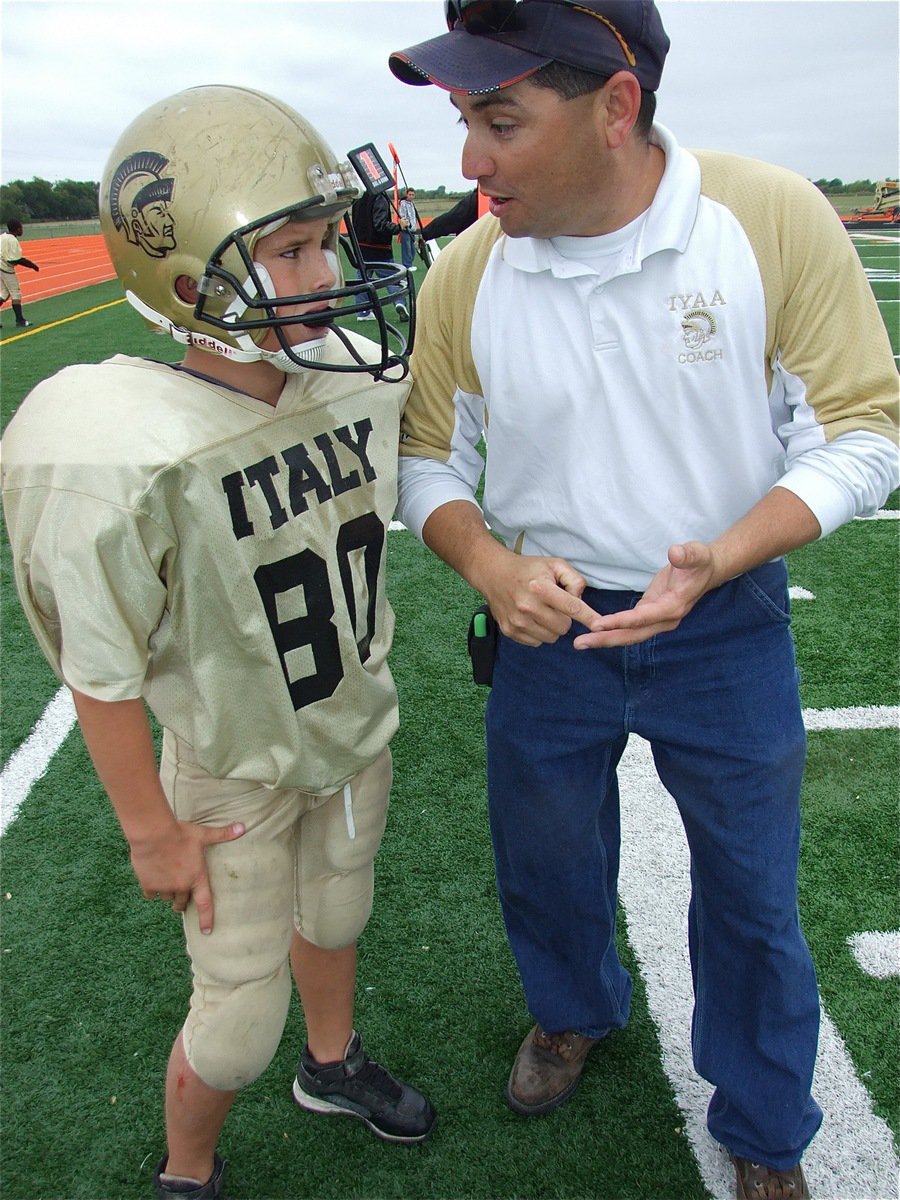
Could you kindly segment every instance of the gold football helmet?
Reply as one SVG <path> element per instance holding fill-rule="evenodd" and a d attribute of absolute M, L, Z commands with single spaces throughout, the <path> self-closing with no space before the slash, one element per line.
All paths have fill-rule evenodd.
<path fill-rule="evenodd" d="M 239 87 L 215 85 L 191 88 L 157 102 L 137 117 L 118 139 L 103 172 L 99 199 L 101 226 L 112 260 L 129 302 L 149 321 L 181 342 L 243 362 L 270 360 L 286 372 L 307 368 L 368 372 L 378 379 L 391 369 L 393 379 L 405 373 L 414 331 L 414 295 L 405 268 L 377 277 L 367 271 L 351 228 L 346 230 L 353 267 L 360 263 L 363 278 L 345 284 L 340 264 L 340 220 L 363 189 L 361 180 L 348 162 L 340 162 L 314 128 L 289 106 L 263 93 Z M 256 242 L 289 220 L 330 220 L 326 253 L 336 276 L 330 291 L 276 298 L 267 273 L 253 262 Z M 377 319 L 374 341 L 378 351 L 340 327 L 338 320 L 371 311 Z M 385 307 L 400 300 L 411 314 L 406 336 L 386 320 Z M 322 325 L 322 339 L 291 346 L 291 324 Z M 278 315 L 284 307 L 324 301 L 330 306 L 327 312 L 298 316 Z M 328 362 L 326 333 L 332 329 L 350 354 Z M 181 297 L 175 283 L 181 276 L 197 282 L 197 302 Z M 258 346 L 273 329 L 282 349 L 270 352 Z"/>

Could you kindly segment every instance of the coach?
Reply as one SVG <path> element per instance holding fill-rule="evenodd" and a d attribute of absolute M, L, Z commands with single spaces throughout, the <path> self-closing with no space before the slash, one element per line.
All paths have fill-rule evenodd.
<path fill-rule="evenodd" d="M 652 118 L 669 41 L 651 0 L 450 0 L 447 34 L 391 55 L 391 69 L 403 82 L 446 88 L 467 130 L 461 169 L 489 200 L 491 211 L 443 252 L 422 287 L 419 335 L 402 435 L 400 518 L 487 598 L 501 631 L 486 719 L 490 819 L 503 915 L 535 1025 L 522 1043 L 508 1082 L 507 1102 L 525 1116 L 548 1112 L 575 1090 L 588 1052 L 628 1020 L 632 982 L 617 956 L 615 936 L 619 834 L 617 765 L 632 731 L 650 741 L 660 778 L 679 806 L 690 848 L 692 888 L 688 935 L 695 992 L 692 1045 L 695 1068 L 715 1086 L 707 1117 L 711 1134 L 734 1155 L 738 1197 L 807 1197 L 800 1159 L 823 1117 L 811 1093 L 819 1020 L 816 978 L 797 913 L 799 800 L 806 746 L 790 625 L 785 553 L 877 509 L 897 482 L 897 380 L 887 336 L 856 253 L 829 204 L 812 185 L 784 170 L 731 155 L 687 152 Z M 488 443 L 483 512 L 476 504 L 482 434 Z"/>

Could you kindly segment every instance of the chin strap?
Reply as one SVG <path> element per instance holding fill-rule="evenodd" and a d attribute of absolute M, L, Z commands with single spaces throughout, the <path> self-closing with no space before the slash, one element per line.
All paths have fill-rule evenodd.
<path fill-rule="evenodd" d="M 285 373 L 295 373 L 304 369 L 307 365 L 316 363 L 321 360 L 326 338 L 324 337 L 292 346 L 290 355 L 283 349 L 278 351 L 260 350 L 258 353 L 261 360 L 269 363 Z"/>
<path fill-rule="evenodd" d="M 259 361 L 263 353 L 257 348 L 252 351 L 240 350 L 225 343 L 209 334 L 194 332 L 179 326 L 147 305 L 131 291 L 126 290 L 126 299 L 142 316 L 181 344 L 217 353 L 233 361 L 245 363 Z"/>
<path fill-rule="evenodd" d="M 147 305 L 131 291 L 126 291 L 126 299 L 141 315 L 181 344 L 216 353 L 238 363 L 267 362 L 286 373 L 295 373 L 321 360 L 325 344 L 325 336 L 291 347 L 292 357 L 283 349 L 272 351 L 256 347 L 249 335 L 234 335 L 247 345 L 245 349 L 237 349 L 209 334 L 193 332 L 177 325 Z"/>

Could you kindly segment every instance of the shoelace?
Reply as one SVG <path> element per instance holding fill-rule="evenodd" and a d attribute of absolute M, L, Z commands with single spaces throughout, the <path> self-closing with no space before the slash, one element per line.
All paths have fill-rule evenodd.
<path fill-rule="evenodd" d="M 549 1034 L 540 1027 L 534 1037 L 535 1045 L 548 1052 L 564 1059 L 568 1060 L 575 1050 L 575 1044 L 573 1038 L 578 1035 L 572 1035 L 567 1032 L 561 1032 Z"/>
<path fill-rule="evenodd" d="M 751 1163 L 751 1167 L 756 1171 L 763 1170 L 767 1172 L 767 1176 L 753 1180 L 753 1193 L 761 1200 L 788 1200 L 796 1194 L 796 1179 L 785 1175 L 770 1168 L 761 1167 L 758 1163 Z"/>
<path fill-rule="evenodd" d="M 402 1089 L 387 1071 L 378 1064 L 367 1058 L 365 1063 L 355 1075 L 354 1079 L 367 1084 L 377 1091 L 386 1095 L 391 1101 L 398 1101 L 402 1093 Z"/>

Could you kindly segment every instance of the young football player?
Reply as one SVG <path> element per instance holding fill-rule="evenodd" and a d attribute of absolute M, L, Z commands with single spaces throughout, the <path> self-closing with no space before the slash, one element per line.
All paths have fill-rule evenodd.
<path fill-rule="evenodd" d="M 36 272 L 41 268 L 23 255 L 19 240 L 23 234 L 23 225 L 18 219 L 8 221 L 6 232 L 0 233 L 0 308 L 10 299 L 14 314 L 16 327 L 26 328 L 31 324 L 23 315 L 21 290 L 16 271 L 17 266 L 25 266 Z"/>
<path fill-rule="evenodd" d="M 153 1176 L 158 1200 L 213 1200 L 224 1195 L 217 1140 L 236 1093 L 266 1069 L 282 1037 L 294 979 L 309 1035 L 292 1085 L 297 1104 L 312 1112 L 356 1116 L 379 1138 L 404 1144 L 425 1140 L 436 1118 L 428 1099 L 370 1060 L 353 1025 L 356 943 L 372 909 L 373 862 L 385 826 L 398 702 L 386 659 L 394 623 L 384 590 L 386 531 L 394 510 L 399 416 L 407 394 L 405 340 L 381 313 L 399 276 L 342 286 L 337 227 L 362 185 L 299 114 L 270 96 L 236 87 L 191 88 L 151 106 L 128 126 L 112 152 L 100 188 L 101 224 L 128 300 L 146 319 L 187 346 L 179 365 L 117 355 L 98 365 L 74 365 L 35 387 L 4 437 L 4 501 L 21 601 L 41 648 L 73 697 L 85 743 L 122 826 L 142 895 L 167 901 L 182 916 L 194 980 L 189 1012 L 170 1053 L 165 1102 L 167 1149 Z M 377 341 L 336 326 L 335 312 L 378 312 Z M 165 730 L 158 766 L 146 708 Z"/>

